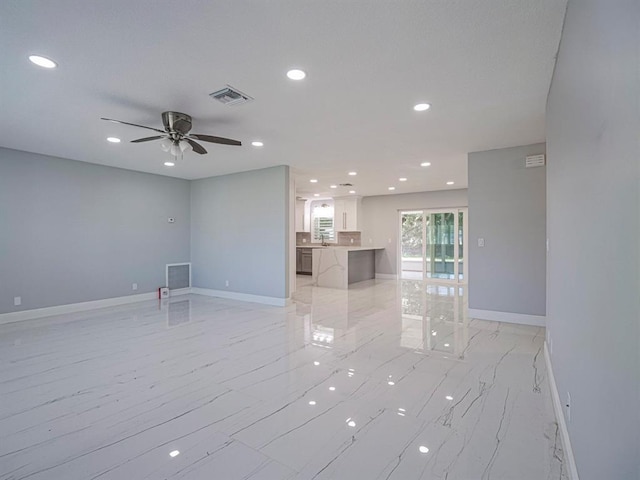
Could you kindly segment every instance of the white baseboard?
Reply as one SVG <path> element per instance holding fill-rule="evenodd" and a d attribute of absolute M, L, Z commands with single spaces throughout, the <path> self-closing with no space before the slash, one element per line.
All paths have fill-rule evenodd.
<path fill-rule="evenodd" d="M 478 319 L 511 323 L 544 327 L 546 324 L 546 316 L 513 313 L 473 309 L 469 308 L 468 313 L 469 317 Z"/>
<path fill-rule="evenodd" d="M 544 354 L 548 377 L 550 390 L 556 419 L 558 423 L 564 454 L 564 459 L 567 466 L 567 471 L 569 476 L 569 480 L 579 480 L 575 460 L 572 449 L 563 410 L 554 376 L 547 343 L 545 340 L 544 345 Z"/>
<path fill-rule="evenodd" d="M 375 276 L 376 279 L 385 279 L 394 280 L 398 279 L 398 275 L 394 274 L 390 274 L 376 273 Z"/>
<path fill-rule="evenodd" d="M 132 303 L 149 300 L 158 299 L 157 292 L 146 293 L 105 299 L 78 303 L 41 308 L 0 314 L 0 324 L 4 324 L 26 320 L 31 320 L 56 315 L 66 314 L 95 309 Z"/>
<path fill-rule="evenodd" d="M 176 289 L 170 290 L 170 297 L 176 296 L 189 294 L 192 293 L 191 289 L 192 288 L 188 287 L 186 288 Z"/>
<path fill-rule="evenodd" d="M 231 299 L 249 302 L 283 307 L 288 305 L 291 301 L 289 299 L 256 295 L 226 291 L 193 287 L 191 289 L 191 293 L 196 294 L 214 297 L 226 298 Z"/>

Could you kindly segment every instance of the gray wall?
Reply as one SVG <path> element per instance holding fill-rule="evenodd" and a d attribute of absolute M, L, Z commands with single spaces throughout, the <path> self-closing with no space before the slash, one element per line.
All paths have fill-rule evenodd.
<path fill-rule="evenodd" d="M 361 224 L 362 232 L 361 241 L 363 246 L 373 245 L 385 247 L 384 251 L 376 252 L 376 273 L 397 275 L 399 224 L 399 210 L 432 209 L 452 207 L 467 207 L 467 189 L 441 191 L 364 197 L 362 201 L 361 216 Z"/>
<path fill-rule="evenodd" d="M 547 319 L 553 369 L 562 404 L 570 391 L 572 401 L 569 433 L 581 480 L 640 479 L 640 360 L 639 356 L 640 268 L 639 242 L 640 193 L 639 109 L 640 95 L 639 60 L 640 3 L 635 0 L 570 0 L 547 108 L 547 147 L 549 159 L 547 175 L 548 232 L 550 247 L 548 256 Z"/>
<path fill-rule="evenodd" d="M 469 302 L 469 308 L 492 311 L 545 316 L 546 310 L 546 272 L 545 268 L 546 254 L 546 179 L 546 167 L 525 168 L 525 156 L 545 153 L 544 143 L 525 146 L 470 153 L 468 158 L 469 234 Z M 478 247 L 478 238 L 485 238 L 485 247 Z"/>
<path fill-rule="evenodd" d="M 165 283 L 165 264 L 189 261 L 189 193 L 189 181 L 0 148 L 0 278 L 0 313 L 82 302 L 154 291 Z M 13 296 L 22 296 L 22 306 L 14 307 Z M 168 224 L 167 217 L 176 217 L 176 223 Z M 132 291 L 132 283 L 138 283 L 138 291 Z"/>
<path fill-rule="evenodd" d="M 288 244 L 290 240 L 289 225 L 289 168 L 284 166 L 270 168 L 192 181 L 191 190 L 191 253 L 193 273 L 192 285 L 196 287 L 280 298 L 287 298 L 289 294 L 289 255 Z M 227 279 L 230 287 L 224 286 Z"/>

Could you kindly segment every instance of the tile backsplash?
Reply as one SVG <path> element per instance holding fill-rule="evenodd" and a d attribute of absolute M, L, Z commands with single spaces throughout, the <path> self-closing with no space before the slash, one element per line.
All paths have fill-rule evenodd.
<path fill-rule="evenodd" d="M 337 232 L 337 240 L 334 244 L 333 242 L 332 245 L 344 246 L 361 246 L 361 232 Z M 310 232 L 296 232 L 296 245 L 306 245 L 312 243 L 311 238 Z"/>
<path fill-rule="evenodd" d="M 311 242 L 311 236 L 310 232 L 296 232 L 296 245 L 310 244 Z M 306 238 L 306 242 L 302 240 Z"/>
<path fill-rule="evenodd" d="M 361 246 L 361 232 L 357 232 L 337 232 L 337 245 L 344 246 Z"/>

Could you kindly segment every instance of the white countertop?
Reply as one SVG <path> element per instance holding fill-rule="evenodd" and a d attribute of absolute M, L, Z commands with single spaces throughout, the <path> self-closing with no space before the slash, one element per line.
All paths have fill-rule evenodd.
<path fill-rule="evenodd" d="M 296 248 L 310 248 L 337 249 L 345 251 L 354 251 L 375 250 L 380 250 L 386 247 L 372 246 L 335 246 L 333 245 L 325 247 L 317 244 L 312 244 L 310 245 L 297 245 Z"/>

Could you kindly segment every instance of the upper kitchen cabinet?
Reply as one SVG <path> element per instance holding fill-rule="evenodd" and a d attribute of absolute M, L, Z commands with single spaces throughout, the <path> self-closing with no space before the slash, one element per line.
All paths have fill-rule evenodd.
<path fill-rule="evenodd" d="M 334 197 L 334 221 L 335 231 L 360 231 L 360 221 L 361 197 Z"/>
<path fill-rule="evenodd" d="M 307 201 L 303 199 L 296 199 L 295 212 L 295 232 L 310 232 L 310 222 L 308 218 L 308 214 L 306 212 L 306 205 Z"/>

